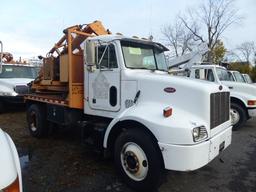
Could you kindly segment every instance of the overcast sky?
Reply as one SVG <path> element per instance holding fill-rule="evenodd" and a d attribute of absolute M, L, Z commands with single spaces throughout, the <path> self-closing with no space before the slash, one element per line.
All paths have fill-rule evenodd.
<path fill-rule="evenodd" d="M 120 32 L 125 35 L 131 36 L 135 35 L 141 37 L 148 37 L 151 33 L 156 41 L 162 41 L 161 30 L 163 25 L 174 22 L 177 14 L 185 12 L 188 7 L 198 7 L 196 6 L 204 0 L 168 0 L 131 0 L 123 1 L 117 0 L 99 1 L 77 0 L 72 1 L 64 0 L 10 0 L 1 1 L 0 12 L 0 40 L 3 41 L 5 51 L 13 53 L 15 58 L 20 57 L 27 58 L 39 55 L 45 55 L 53 45 L 62 35 L 63 29 L 71 25 L 89 23 L 95 20 L 101 20 L 106 28 L 110 29 L 113 33 Z M 235 4 L 244 19 L 242 23 L 238 25 L 234 25 L 225 32 L 222 38 L 227 48 L 232 49 L 237 45 L 245 41 L 256 41 L 256 0 L 236 0 Z"/>

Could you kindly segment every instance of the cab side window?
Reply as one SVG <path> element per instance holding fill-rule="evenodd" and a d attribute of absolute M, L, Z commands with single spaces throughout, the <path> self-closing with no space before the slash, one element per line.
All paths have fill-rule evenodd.
<path fill-rule="evenodd" d="M 200 79 L 200 69 L 196 69 L 195 72 L 195 77 L 196 79 Z"/>
<path fill-rule="evenodd" d="M 207 72 L 207 77 L 206 77 L 208 81 L 214 82 L 215 81 L 213 72 L 210 68 Z"/>
<path fill-rule="evenodd" d="M 97 50 L 96 52 L 97 56 L 96 55 L 97 61 L 97 69 L 102 68 L 100 69 L 105 69 L 118 68 L 117 60 L 115 50 L 115 48 L 113 44 L 111 44 L 107 46 L 105 45 L 101 45 L 97 47 L 98 52 Z"/>

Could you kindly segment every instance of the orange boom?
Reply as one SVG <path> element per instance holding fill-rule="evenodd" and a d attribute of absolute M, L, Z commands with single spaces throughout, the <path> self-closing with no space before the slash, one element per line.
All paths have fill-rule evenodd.
<path fill-rule="evenodd" d="M 31 86 L 32 90 L 32 94 L 26 96 L 25 99 L 29 100 L 42 101 L 59 105 L 67 106 L 71 108 L 83 109 L 83 52 L 82 46 L 83 42 L 86 38 L 94 36 L 110 34 L 109 30 L 106 30 L 103 26 L 100 21 L 96 21 L 86 25 L 78 25 L 72 26 L 64 30 L 64 34 L 62 38 L 54 45 L 43 60 L 43 66 L 38 76 Z"/>

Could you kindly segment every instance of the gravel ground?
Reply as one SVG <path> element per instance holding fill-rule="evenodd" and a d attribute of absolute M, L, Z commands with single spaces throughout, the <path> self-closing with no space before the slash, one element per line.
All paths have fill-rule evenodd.
<path fill-rule="evenodd" d="M 21 161 L 23 174 L 23 185 L 25 192 L 77 192 L 114 191 L 123 191 L 127 192 L 132 191 L 121 182 L 114 168 L 114 164 L 112 160 L 105 160 L 93 152 L 89 147 L 82 144 L 78 130 L 68 131 L 55 131 L 48 137 L 44 139 L 36 139 L 31 137 L 26 127 L 26 114 L 21 108 L 20 110 L 12 110 L 0 115 L 0 127 L 12 137 L 17 146 Z M 252 192 L 256 190 L 256 120 L 249 120 L 243 129 L 233 132 L 232 145 L 208 165 L 196 171 L 190 172 L 177 172 L 171 171 L 167 172 L 167 178 L 165 182 L 158 191 L 163 192 L 171 191 L 173 192 L 180 191 L 184 192 L 213 191 L 219 191 Z"/>

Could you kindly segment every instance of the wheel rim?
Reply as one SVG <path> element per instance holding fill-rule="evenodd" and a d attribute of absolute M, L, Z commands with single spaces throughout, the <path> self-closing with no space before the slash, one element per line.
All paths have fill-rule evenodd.
<path fill-rule="evenodd" d="M 31 112 L 30 114 L 31 120 L 30 124 L 30 128 L 34 133 L 37 129 L 36 116 L 35 112 Z"/>
<path fill-rule="evenodd" d="M 240 115 L 238 111 L 236 109 L 232 108 L 231 107 L 230 113 L 231 111 L 231 121 L 232 125 L 234 125 L 238 123 L 240 119 Z"/>
<path fill-rule="evenodd" d="M 140 146 L 139 146 L 135 143 L 131 142 L 127 142 L 123 147 L 121 153 L 121 162 L 123 169 L 128 176 L 132 179 L 136 181 L 140 181 L 146 178 L 148 171 L 148 161 L 145 153 Z"/>

